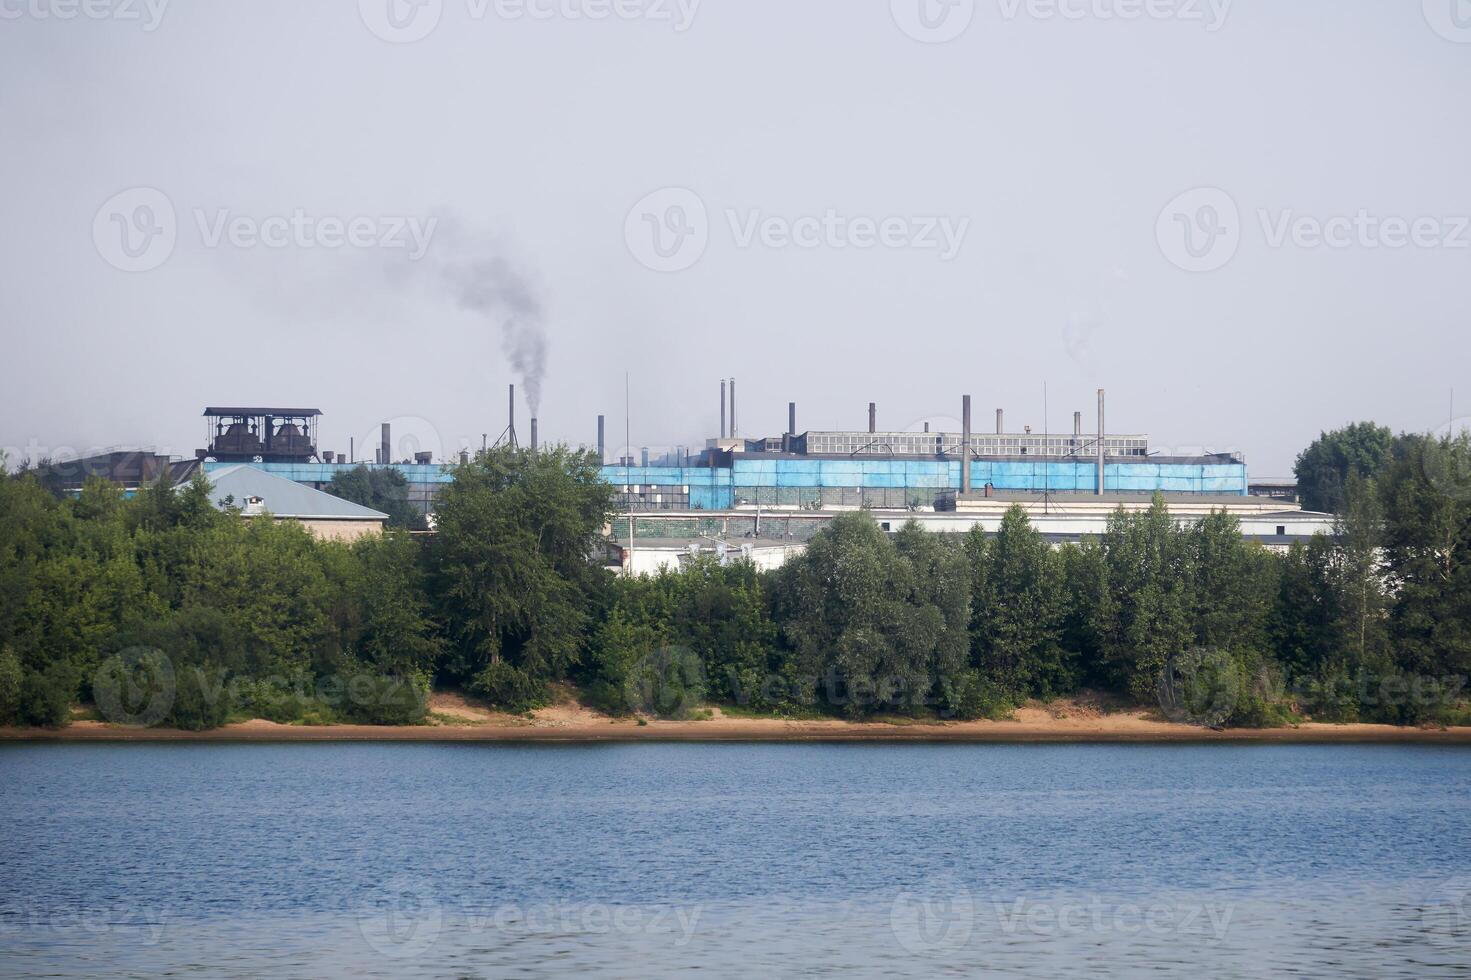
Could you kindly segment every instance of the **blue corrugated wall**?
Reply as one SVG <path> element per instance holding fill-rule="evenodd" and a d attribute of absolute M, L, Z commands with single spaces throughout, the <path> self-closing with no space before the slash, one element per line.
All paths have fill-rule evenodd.
<path fill-rule="evenodd" d="M 750 488 L 870 488 L 959 490 L 961 463 L 935 460 L 862 460 L 737 458 L 731 468 L 701 468 L 604 466 L 603 477 L 615 485 L 689 486 L 691 509 L 721 509 L 731 506 L 738 490 Z M 1246 464 L 1118 463 L 1105 465 L 1105 490 L 1112 492 L 1173 492 L 1246 495 L 1247 489 Z M 1096 466 L 1090 462 L 1052 461 L 973 460 L 972 485 L 977 490 L 989 483 L 998 490 L 1093 492 L 1096 488 Z"/>
<path fill-rule="evenodd" d="M 601 475 L 614 486 L 632 485 L 689 486 L 691 509 L 710 510 L 730 508 L 740 490 L 762 488 L 846 488 L 939 490 L 960 488 L 960 461 L 873 459 L 822 459 L 737 457 L 732 468 L 604 466 Z M 1245 463 L 1199 464 L 1156 462 L 1112 462 L 1105 466 L 1105 490 L 1112 492 L 1171 492 L 1238 495 L 1247 494 L 1247 475 Z M 972 487 L 979 490 L 989 483 L 998 490 L 1093 492 L 1096 488 L 1096 465 L 1087 461 L 1056 461 L 972 460 Z M 352 464 L 252 464 L 296 482 L 326 484 L 336 473 L 354 468 Z M 411 484 L 426 485 L 449 483 L 453 477 L 453 467 L 436 464 L 392 464 Z M 229 464 L 205 463 L 207 472 Z"/>

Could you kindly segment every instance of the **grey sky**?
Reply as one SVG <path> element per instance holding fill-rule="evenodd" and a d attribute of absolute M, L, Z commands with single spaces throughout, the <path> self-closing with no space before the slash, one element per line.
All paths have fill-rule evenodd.
<path fill-rule="evenodd" d="M 610 452 L 622 441 L 624 370 L 631 372 L 634 445 L 694 444 L 715 432 L 719 378 L 738 378 L 742 434 L 780 434 L 792 399 L 802 428 L 863 428 L 870 399 L 884 429 L 956 417 L 962 393 L 974 395 L 981 428 L 1004 405 L 1011 428 L 1042 427 L 1044 381 L 1054 430 L 1081 408 L 1091 428 L 1095 387 L 1110 389 L 1110 430 L 1150 433 L 1157 448 L 1244 451 L 1254 475 L 1280 475 L 1318 430 L 1365 417 L 1405 430 L 1444 425 L 1453 386 L 1471 415 L 1467 286 L 1471 281 L 1471 205 L 1471 4 L 1463 0 L 1236 0 L 1063 0 L 982 0 L 949 8 L 928 0 L 619 0 L 601 20 L 571 0 L 525 0 L 550 17 L 524 15 L 518 0 L 427 0 L 423 39 L 395 44 L 392 23 L 423 29 L 403 0 L 168 4 L 91 0 L 90 16 L 60 0 L 0 0 L 1 320 L 8 353 L 0 396 L 0 446 L 52 450 L 141 443 L 188 455 L 201 444 L 206 403 L 312 404 L 325 410 L 321 446 L 341 451 L 388 418 L 448 451 L 505 426 L 505 384 L 516 377 L 495 306 L 468 302 L 456 278 L 488 261 L 517 284 L 512 301 L 544 320 L 547 370 L 540 413 L 544 440 L 591 441 L 597 412 L 608 414 Z M 175 214 L 173 250 L 155 269 L 129 272 L 106 201 L 140 186 L 162 192 Z M 689 190 L 706 213 L 676 271 L 655 271 L 648 220 L 676 219 L 666 187 Z M 1219 188 L 1240 218 L 1215 210 L 1226 236 L 1206 250 L 1215 193 L 1194 188 Z M 421 258 L 408 231 L 437 218 Z M 361 243 L 328 248 L 358 218 Z M 287 235 L 285 248 L 256 244 L 253 233 Z M 112 212 L 137 216 L 137 191 Z"/>

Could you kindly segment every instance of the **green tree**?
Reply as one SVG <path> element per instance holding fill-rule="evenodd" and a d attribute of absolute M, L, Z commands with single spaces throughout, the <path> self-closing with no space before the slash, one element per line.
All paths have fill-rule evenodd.
<path fill-rule="evenodd" d="M 1295 466 L 1300 498 L 1305 509 L 1336 513 L 1342 505 L 1344 489 L 1351 473 L 1362 479 L 1375 477 L 1388 463 L 1392 456 L 1395 440 L 1391 429 L 1368 422 L 1360 422 L 1329 432 L 1323 433 L 1298 456 Z"/>
<path fill-rule="evenodd" d="M 388 527 L 412 530 L 426 530 L 427 523 L 423 513 L 409 501 L 408 484 L 404 474 L 395 468 L 360 465 L 350 470 L 339 470 L 325 489 L 328 493 L 389 515 Z"/>
<path fill-rule="evenodd" d="M 441 616 L 454 650 L 446 666 L 449 674 L 464 681 L 503 660 L 535 679 L 560 678 L 576 661 L 607 576 L 597 559 L 598 535 L 611 514 L 612 488 L 602 480 L 595 457 L 558 447 L 533 452 L 507 448 L 491 449 L 456 469 L 454 481 L 441 492 L 436 509 L 436 533 L 431 559 Z"/>
<path fill-rule="evenodd" d="M 1065 596 L 1061 559 L 1032 525 L 1020 505 L 1014 505 L 1006 512 L 997 534 L 986 553 L 986 565 L 981 590 L 973 596 L 974 656 L 983 673 L 1015 704 L 1032 696 L 1049 697 L 1072 690 L 1076 685 L 1074 655 L 1064 648 Z"/>
<path fill-rule="evenodd" d="M 804 699 L 821 693 L 829 705 L 855 717 L 876 710 L 916 711 L 928 703 L 941 670 L 953 667 L 965 645 L 970 611 L 961 591 L 966 580 L 964 552 L 952 542 L 922 543 L 915 535 L 924 533 L 908 526 L 899 536 L 904 543 L 902 551 L 877 525 L 868 513 L 837 516 L 809 544 L 806 552 L 780 570 L 776 616 L 791 655 L 786 671 Z M 951 577 L 949 583 L 935 580 L 939 568 Z M 947 553 L 931 552 L 931 547 L 944 547 Z"/>

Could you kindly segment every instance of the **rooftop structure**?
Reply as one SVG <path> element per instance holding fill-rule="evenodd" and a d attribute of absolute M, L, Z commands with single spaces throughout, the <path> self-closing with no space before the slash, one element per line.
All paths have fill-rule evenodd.
<path fill-rule="evenodd" d="M 196 452 L 199 459 L 209 459 L 219 462 L 307 462 L 317 459 L 316 439 L 317 422 L 322 413 L 316 408 L 207 407 L 202 415 L 208 420 L 209 446 Z"/>
<path fill-rule="evenodd" d="M 299 521 L 319 537 L 347 541 L 371 533 L 380 533 L 389 515 L 305 486 L 287 478 L 247 464 L 237 464 L 209 470 L 207 474 L 212 489 L 211 498 L 217 508 L 236 507 L 246 516 L 268 515 L 274 518 Z"/>

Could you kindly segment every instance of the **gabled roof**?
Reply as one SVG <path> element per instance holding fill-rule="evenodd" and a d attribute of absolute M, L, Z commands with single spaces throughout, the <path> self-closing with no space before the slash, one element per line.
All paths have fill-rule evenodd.
<path fill-rule="evenodd" d="M 206 475 L 212 486 L 211 499 L 222 510 L 225 497 L 233 497 L 233 506 L 244 507 L 250 497 L 261 497 L 263 509 L 274 516 L 306 520 L 388 520 L 388 515 L 317 490 L 246 464 L 238 464 L 213 470 Z"/>

